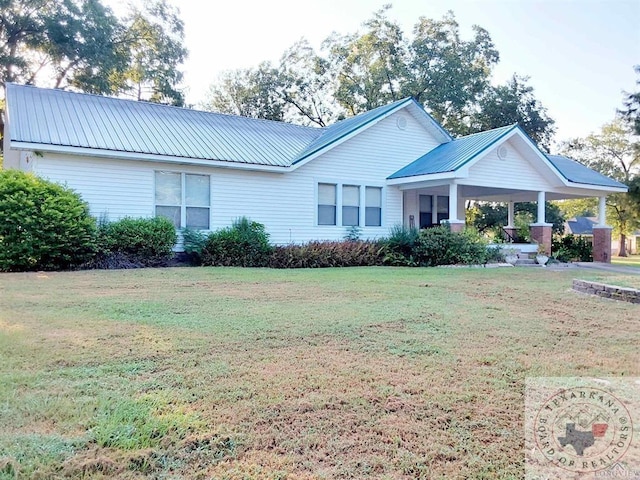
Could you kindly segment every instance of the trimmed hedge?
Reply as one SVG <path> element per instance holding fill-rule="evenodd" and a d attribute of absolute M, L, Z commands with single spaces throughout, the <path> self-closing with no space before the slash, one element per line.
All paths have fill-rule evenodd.
<path fill-rule="evenodd" d="M 569 262 L 574 261 L 585 262 L 589 262 L 593 261 L 593 255 L 592 246 L 585 238 L 570 234 L 560 237 L 554 237 L 552 240 L 552 256 L 557 260 L 561 262 Z"/>
<path fill-rule="evenodd" d="M 451 232 L 448 224 L 421 230 L 412 253 L 416 263 L 421 266 L 429 266 L 463 264 L 485 264 L 496 255 L 481 238 L 477 233 L 467 230 L 461 233 Z"/>
<path fill-rule="evenodd" d="M 0 271 L 55 270 L 74 268 L 87 261 L 96 252 L 96 221 L 90 214 L 88 205 L 77 193 L 66 187 L 17 170 L 2 170 L 0 174 Z"/>
<path fill-rule="evenodd" d="M 384 264 L 385 246 L 378 242 L 356 241 L 339 241 L 312 242 L 301 245 L 280 246 L 275 248 L 270 259 L 269 266 L 273 268 L 319 268 L 336 267 L 375 266 Z"/>
<path fill-rule="evenodd" d="M 99 254 L 86 266 L 90 268 L 115 269 L 126 268 L 137 268 L 151 266 L 165 266 L 173 256 L 173 247 L 176 242 L 176 231 L 173 223 L 164 217 L 146 218 L 134 218 L 127 217 L 114 222 L 105 222 L 100 225 L 98 235 Z"/>
<path fill-rule="evenodd" d="M 268 266 L 273 247 L 269 244 L 269 236 L 262 224 L 251 221 L 245 217 L 241 217 L 233 222 L 232 226 L 212 233 L 208 236 L 200 254 L 202 264 L 209 266 L 263 267 Z"/>

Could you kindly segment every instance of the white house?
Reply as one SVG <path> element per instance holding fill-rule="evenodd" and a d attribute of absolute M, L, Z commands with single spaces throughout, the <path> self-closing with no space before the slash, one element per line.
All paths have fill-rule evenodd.
<path fill-rule="evenodd" d="M 464 202 L 469 199 L 508 202 L 512 228 L 514 201 L 538 201 L 538 221 L 532 225 L 532 236 L 545 245 L 550 245 L 551 226 L 544 219 L 544 200 L 587 197 L 600 197 L 600 224 L 595 227 L 605 242 L 600 260 L 610 259 L 610 228 L 605 225 L 604 200 L 607 194 L 626 191 L 626 187 L 567 158 L 545 155 L 516 124 L 454 140 L 419 104 L 409 97 L 321 129 L 71 92 L 8 84 L 4 144 L 4 167 L 29 171 L 74 188 L 89 204 L 93 215 L 111 218 L 167 215 L 177 226 L 213 230 L 229 225 L 233 219 L 244 215 L 265 225 L 274 244 L 326 239 L 342 239 L 351 226 L 359 226 L 365 239 L 387 235 L 391 226 L 399 224 L 424 227 L 446 221 L 457 231 L 464 225 Z"/>

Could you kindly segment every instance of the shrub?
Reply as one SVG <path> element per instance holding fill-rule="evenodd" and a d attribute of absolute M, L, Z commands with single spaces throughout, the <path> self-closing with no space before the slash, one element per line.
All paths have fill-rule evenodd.
<path fill-rule="evenodd" d="M 203 265 L 218 266 L 262 267 L 268 265 L 273 248 L 269 243 L 269 236 L 262 224 L 251 221 L 245 217 L 241 217 L 233 222 L 232 226 L 215 232 L 209 235 L 203 248 L 201 256 Z"/>
<path fill-rule="evenodd" d="M 202 262 L 202 253 L 208 239 L 208 234 L 201 231 L 188 228 L 182 230 L 184 252 L 187 256 L 190 262 L 195 265 L 200 265 Z"/>
<path fill-rule="evenodd" d="M 99 241 L 100 253 L 88 266 L 94 268 L 133 268 L 164 265 L 173 255 L 173 247 L 176 241 L 176 231 L 172 222 L 164 217 L 146 218 L 134 218 L 126 217 L 114 222 L 102 222 L 99 229 Z"/>
<path fill-rule="evenodd" d="M 466 231 L 462 233 L 452 233 L 447 225 L 444 225 L 423 230 L 419 234 L 414 250 L 414 257 L 417 264 L 421 266 L 431 266 L 457 264 L 486 264 L 493 254 L 477 233 L 473 231 Z"/>
<path fill-rule="evenodd" d="M 96 246 L 96 221 L 90 215 L 88 206 L 77 193 L 68 188 L 23 172 L 12 170 L 0 171 L 0 271 L 49 270 L 66 269 L 78 266 L 87 260 L 94 254 Z"/>
<path fill-rule="evenodd" d="M 419 231 L 415 228 L 411 228 L 400 225 L 396 225 L 391 228 L 389 237 L 382 241 L 385 246 L 385 250 L 384 263 L 388 265 L 407 266 L 415 266 L 414 253 L 414 249 L 419 237 Z"/>
<path fill-rule="evenodd" d="M 588 262 L 593 261 L 592 250 L 592 245 L 583 237 L 569 234 L 561 237 L 554 237 L 552 243 L 552 256 L 557 260 L 563 262 L 577 261 Z"/>
<path fill-rule="evenodd" d="M 315 268 L 338 267 L 369 266 L 383 265 L 384 246 L 377 242 L 345 240 L 340 242 L 336 241 L 312 242 L 300 245 L 277 246 L 271 256 L 269 266 L 273 268 Z"/>

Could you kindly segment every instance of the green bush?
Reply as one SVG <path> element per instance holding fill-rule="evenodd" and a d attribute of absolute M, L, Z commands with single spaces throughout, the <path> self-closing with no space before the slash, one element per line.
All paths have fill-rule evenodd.
<path fill-rule="evenodd" d="M 430 266 L 460 264 L 485 264 L 495 255 L 475 231 L 466 231 L 462 233 L 451 232 L 448 225 L 443 225 L 423 230 L 419 234 L 413 253 L 415 261 L 419 266 Z"/>
<path fill-rule="evenodd" d="M 130 268 L 165 265 L 173 255 L 172 249 L 176 242 L 176 230 L 171 221 L 163 217 L 147 218 L 134 218 L 126 217 L 114 222 L 102 222 L 99 228 L 99 245 L 100 253 L 89 266 L 95 268 Z"/>
<path fill-rule="evenodd" d="M 389 237 L 381 241 L 385 246 L 384 263 L 388 265 L 403 266 L 415 266 L 414 253 L 414 249 L 418 240 L 419 232 L 417 228 L 411 228 L 400 225 L 396 225 L 391 228 Z"/>
<path fill-rule="evenodd" d="M 268 265 L 273 248 L 269 243 L 269 236 L 262 224 L 251 221 L 245 217 L 241 217 L 233 222 L 232 226 L 217 231 L 210 234 L 202 250 L 201 258 L 203 265 L 216 266 L 263 267 Z"/>
<path fill-rule="evenodd" d="M 569 234 L 561 237 L 554 237 L 552 241 L 552 257 L 561 262 L 568 262 L 575 261 L 588 262 L 593 261 L 592 250 L 592 245 L 583 237 Z"/>
<path fill-rule="evenodd" d="M 273 268 L 316 268 L 339 267 L 368 266 L 383 265 L 385 247 L 381 243 L 375 242 L 346 240 L 340 241 L 311 242 L 301 245 L 277 246 L 271 256 L 269 266 Z"/>
<path fill-rule="evenodd" d="M 96 243 L 96 221 L 90 214 L 88 206 L 77 193 L 68 188 L 16 170 L 0 170 L 0 271 L 52 270 L 73 268 L 88 260 L 95 253 Z"/>
<path fill-rule="evenodd" d="M 200 265 L 202 262 L 202 252 L 208 240 L 208 234 L 201 231 L 188 228 L 184 228 L 182 231 L 184 252 L 191 263 L 195 265 Z"/>

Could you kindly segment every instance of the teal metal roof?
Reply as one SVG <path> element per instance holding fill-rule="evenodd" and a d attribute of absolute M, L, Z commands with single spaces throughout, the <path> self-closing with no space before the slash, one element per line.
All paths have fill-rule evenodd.
<path fill-rule="evenodd" d="M 290 167 L 292 158 L 323 134 L 323 129 L 295 125 L 287 123 L 255 119 L 101 96 L 12 84 L 7 84 L 7 109 L 9 116 L 9 137 L 11 141 L 28 144 L 88 148 L 109 151 L 159 155 L 195 159 L 214 160 L 281 167 Z"/>
<path fill-rule="evenodd" d="M 470 135 L 442 144 L 393 174 L 387 178 L 393 179 L 455 171 L 489 148 L 506 135 L 518 127 L 516 124 L 484 132 Z"/>
<path fill-rule="evenodd" d="M 569 182 L 600 186 L 623 188 L 627 189 L 627 186 L 601 174 L 585 166 L 574 160 L 563 156 L 553 155 L 546 155 L 549 160 L 554 166 Z"/>

